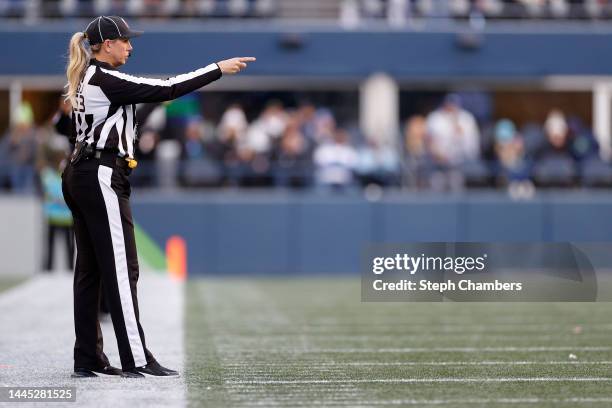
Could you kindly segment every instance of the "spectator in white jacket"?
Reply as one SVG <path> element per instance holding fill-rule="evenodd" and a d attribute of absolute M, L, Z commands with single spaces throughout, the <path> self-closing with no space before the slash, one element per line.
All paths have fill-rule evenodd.
<path fill-rule="evenodd" d="M 356 150 L 350 143 L 350 136 L 344 129 L 337 129 L 334 134 L 333 140 L 325 142 L 318 146 L 314 152 L 314 162 L 316 169 L 316 180 L 318 185 L 339 188 L 350 187 L 354 185 L 354 172 L 358 159 L 358 155 Z"/>
<path fill-rule="evenodd" d="M 473 115 L 469 112 L 461 107 L 461 101 L 459 96 L 455 94 L 451 94 L 446 96 L 441 107 L 429 114 L 427 120 L 427 126 L 431 139 L 431 147 L 434 158 L 437 163 L 444 166 L 456 166 L 479 157 L 480 135 L 477 123 Z"/>
<path fill-rule="evenodd" d="M 449 94 L 445 98 L 441 107 L 429 114 L 427 118 L 427 127 L 430 138 L 430 148 L 436 170 L 432 178 L 432 187 L 436 190 L 459 190 L 463 188 L 465 182 L 461 168 L 463 164 L 479 159 L 480 153 L 480 133 L 475 117 L 469 112 L 461 107 L 461 101 L 459 96 L 455 94 Z"/>

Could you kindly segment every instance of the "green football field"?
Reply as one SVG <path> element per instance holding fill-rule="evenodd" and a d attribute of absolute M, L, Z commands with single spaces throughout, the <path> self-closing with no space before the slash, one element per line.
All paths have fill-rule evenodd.
<path fill-rule="evenodd" d="M 7 290 L 12 288 L 27 280 L 28 279 L 24 277 L 10 276 L 3 276 L 1 277 L 0 278 L 0 293 Z"/>
<path fill-rule="evenodd" d="M 539 407 L 578 406 L 612 406 L 612 303 L 364 303 L 360 302 L 360 283 L 357 278 L 333 279 L 190 280 L 186 285 L 185 344 L 185 378 L 190 406 L 429 406 L 470 407 L 535 406 Z"/>

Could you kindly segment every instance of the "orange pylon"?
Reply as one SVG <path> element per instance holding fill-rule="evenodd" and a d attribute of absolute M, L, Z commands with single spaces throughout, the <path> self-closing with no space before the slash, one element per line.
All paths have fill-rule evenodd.
<path fill-rule="evenodd" d="M 172 278 L 183 282 L 187 277 L 187 250 L 185 240 L 179 236 L 172 236 L 167 240 L 166 247 L 167 266 L 168 272 Z"/>

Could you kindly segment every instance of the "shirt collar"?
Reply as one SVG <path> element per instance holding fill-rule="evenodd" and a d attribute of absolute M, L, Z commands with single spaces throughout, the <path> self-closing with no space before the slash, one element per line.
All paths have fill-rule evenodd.
<path fill-rule="evenodd" d="M 117 70 L 116 68 L 105 62 L 97 60 L 98 59 L 92 58 L 90 60 L 90 65 L 94 65 L 99 67 L 111 70 Z"/>

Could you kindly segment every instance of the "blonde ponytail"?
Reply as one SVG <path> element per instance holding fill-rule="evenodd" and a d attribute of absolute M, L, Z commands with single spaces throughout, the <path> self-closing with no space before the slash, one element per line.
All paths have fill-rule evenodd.
<path fill-rule="evenodd" d="M 68 65 L 66 68 L 66 75 L 68 78 L 68 92 L 64 95 L 66 99 L 70 99 L 73 108 L 77 107 L 76 94 L 80 83 L 86 68 L 89 63 L 90 54 L 85 45 L 85 32 L 73 33 L 68 50 Z"/>
<path fill-rule="evenodd" d="M 68 81 L 67 86 L 68 90 L 66 94 L 64 94 L 67 100 L 69 99 L 73 108 L 77 107 L 76 95 L 79 84 L 89 63 L 89 60 L 91 56 L 90 52 L 85 45 L 85 33 L 81 32 L 76 32 L 71 38 L 69 45 L 69 59 L 66 71 Z"/>

